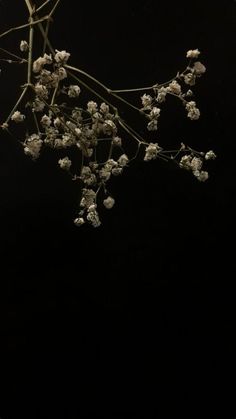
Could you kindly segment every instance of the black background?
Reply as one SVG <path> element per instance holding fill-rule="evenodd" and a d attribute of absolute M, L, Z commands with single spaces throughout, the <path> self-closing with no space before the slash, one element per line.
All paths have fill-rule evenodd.
<path fill-rule="evenodd" d="M 167 80 L 185 66 L 185 54 L 188 49 L 200 48 L 207 72 L 194 90 L 203 117 L 197 122 L 187 121 L 177 103 L 171 102 L 164 113 L 160 128 L 160 143 L 169 145 L 179 139 L 198 149 L 214 149 L 219 158 L 209 165 L 210 179 L 202 185 L 188 174 L 162 162 L 136 163 L 110 186 L 117 203 L 111 212 L 102 211 L 102 226 L 98 229 L 73 227 L 78 200 L 78 192 L 64 173 L 58 169 L 56 159 L 49 151 L 35 163 L 28 160 L 18 143 L 1 132 L 0 152 L 1 198 L 0 204 L 1 282 L 1 326 L 0 415 L 2 419 L 25 418 L 166 418 L 179 417 L 234 418 L 236 414 L 235 381 L 235 291 L 234 259 L 235 255 L 235 133 L 234 122 L 236 1 L 181 1 L 175 2 L 145 0 L 124 2 L 76 2 L 61 0 L 52 29 L 52 40 L 57 49 L 65 49 L 71 52 L 71 62 L 94 75 L 112 88 L 133 87 Z M 1 32 L 25 19 L 23 1 L 0 1 Z M 15 78 L 18 70 L 1 63 L 1 114 L 10 106 Z M 18 38 L 14 33 L 1 44 L 10 48 Z"/>

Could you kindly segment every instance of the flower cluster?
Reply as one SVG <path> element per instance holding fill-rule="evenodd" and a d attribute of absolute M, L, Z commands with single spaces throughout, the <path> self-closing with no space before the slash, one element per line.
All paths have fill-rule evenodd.
<path fill-rule="evenodd" d="M 38 159 L 43 148 L 48 147 L 59 151 L 62 155 L 58 162 L 59 167 L 67 173 L 78 184 L 81 194 L 79 208 L 73 223 L 78 226 L 88 223 L 95 227 L 100 226 L 99 206 L 101 202 L 106 209 L 114 208 L 115 200 L 109 190 L 112 177 L 121 175 L 143 149 L 145 162 L 159 158 L 176 162 L 179 167 L 192 172 L 199 181 L 205 181 L 208 177 L 208 172 L 203 169 L 203 163 L 216 157 L 212 150 L 205 153 L 195 151 L 191 148 L 181 143 L 179 149 L 172 151 L 166 150 L 154 140 L 148 139 L 148 135 L 153 136 L 157 130 L 162 111 L 162 106 L 168 95 L 174 96 L 181 101 L 189 119 L 195 121 L 200 117 L 200 112 L 194 99 L 191 88 L 207 69 L 198 59 L 201 52 L 197 49 L 187 51 L 186 56 L 189 60 L 187 67 L 182 73 L 178 72 L 176 76 L 170 81 L 145 88 L 127 90 L 144 92 L 140 97 L 141 103 L 135 104 L 129 102 L 121 96 L 127 89 L 118 91 L 109 89 L 93 77 L 78 68 L 69 65 L 70 53 L 64 50 L 53 50 L 48 41 L 47 34 L 43 33 L 45 44 L 49 46 L 49 51 L 44 49 L 42 55 L 33 60 L 33 37 L 31 32 L 28 42 L 22 39 L 19 46 L 20 53 L 28 55 L 28 61 L 19 57 L 19 61 L 28 63 L 27 81 L 21 96 L 5 121 L 1 124 L 2 128 L 10 131 L 20 124 L 25 127 L 25 136 L 21 141 L 25 154 L 29 156 L 34 160 Z M 147 121 L 145 138 L 141 137 L 119 114 L 119 109 L 113 105 L 112 99 L 120 101 L 136 111 Z M 78 75 L 85 77 L 89 80 L 103 88 L 108 99 L 99 94 L 80 79 Z M 80 98 L 82 86 L 93 92 L 93 98 L 84 104 Z M 130 148 L 126 148 L 128 139 L 136 143 L 136 151 L 134 155 L 130 155 Z M 73 165 L 73 159 L 68 157 L 73 150 L 80 164 Z M 29 31 L 33 31 L 33 27 L 29 24 Z"/>

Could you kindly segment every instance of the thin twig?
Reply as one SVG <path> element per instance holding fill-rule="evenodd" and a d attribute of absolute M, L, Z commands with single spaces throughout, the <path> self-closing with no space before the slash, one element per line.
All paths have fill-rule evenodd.
<path fill-rule="evenodd" d="M 37 13 L 45 7 L 51 0 L 46 0 L 42 5 L 38 7 L 35 11 Z"/>
<path fill-rule="evenodd" d="M 10 51 L 3 49 L 5 48 L 0 47 L 0 50 L 5 53 L 13 57 L 18 59 L 19 61 L 23 62 L 27 62 L 27 60 L 22 58 L 15 54 L 10 52 Z"/>
<path fill-rule="evenodd" d="M 39 23 L 49 19 L 49 15 L 47 15 L 39 19 L 34 21 L 31 23 L 24 24 L 16 27 L 11 28 L 3 33 L 1 35 L 0 33 L 0 38 L 1 38 L 12 32 L 22 29 L 39 24 Z"/>

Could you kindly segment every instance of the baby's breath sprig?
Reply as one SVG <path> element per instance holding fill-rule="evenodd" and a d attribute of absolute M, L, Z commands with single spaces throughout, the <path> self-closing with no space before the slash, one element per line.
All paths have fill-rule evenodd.
<path fill-rule="evenodd" d="M 32 0 L 24 0 L 29 14 L 28 23 L 7 30 L 0 37 L 1 38 L 21 29 L 28 29 L 28 40 L 20 39 L 16 53 L 0 47 L 0 51 L 6 56 L 0 59 L 10 64 L 15 63 L 25 65 L 25 82 L 21 87 L 22 91 L 1 127 L 12 135 L 17 133 L 18 126 L 23 124 L 25 128 L 25 136 L 20 140 L 25 154 L 36 160 L 40 157 L 42 149 L 46 147 L 56 150 L 60 149 L 65 153 L 58 161 L 58 166 L 76 181 L 81 194 L 80 204 L 74 222 L 77 227 L 87 223 L 95 227 L 100 227 L 99 206 L 103 205 L 106 209 L 111 209 L 116 202 L 110 190 L 111 177 L 121 175 L 133 161 L 143 154 L 143 160 L 147 162 L 158 159 L 174 163 L 179 167 L 192 173 L 199 182 L 206 181 L 209 175 L 204 166 L 207 161 L 216 157 L 213 150 L 205 152 L 195 150 L 181 142 L 179 147 L 173 150 L 165 149 L 163 145 L 153 139 L 158 129 L 163 104 L 168 96 L 172 96 L 181 102 L 189 119 L 195 121 L 199 119 L 200 113 L 192 90 L 198 80 L 205 72 L 206 68 L 199 60 L 200 51 L 196 49 L 187 51 L 186 56 L 188 62 L 185 69 L 166 82 L 154 83 L 150 86 L 126 89 L 112 89 L 82 69 L 70 64 L 71 54 L 67 51 L 54 49 L 49 38 L 49 30 L 53 15 L 61 0 L 46 0 L 36 8 Z M 137 113 L 143 122 L 147 133 L 142 135 L 123 117 L 124 108 Z M 35 55 L 37 41 L 34 34 L 36 27 L 44 40 L 40 57 Z M 80 99 L 83 88 L 91 94 L 91 99 L 84 105 Z M 80 157 L 77 167 L 73 164 L 72 151 Z M 132 100 L 132 93 L 140 93 L 140 100 Z M 129 142 L 134 142 L 135 149 L 131 156 Z M 43 14 L 49 5 L 53 4 L 48 14 Z M 131 99 L 127 100 L 127 94 L 131 95 Z"/>

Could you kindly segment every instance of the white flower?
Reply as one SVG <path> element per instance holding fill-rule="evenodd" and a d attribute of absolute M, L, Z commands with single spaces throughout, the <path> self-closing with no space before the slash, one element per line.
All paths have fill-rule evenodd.
<path fill-rule="evenodd" d="M 81 217 L 74 219 L 74 223 L 76 226 L 80 226 L 84 224 L 85 222 L 85 220 Z"/>
<path fill-rule="evenodd" d="M 206 68 L 201 62 L 197 61 L 198 62 L 195 62 L 193 67 L 194 73 L 198 76 L 199 76 L 205 73 L 206 72 Z"/>
<path fill-rule="evenodd" d="M 105 120 L 104 122 L 103 129 L 104 133 L 109 135 L 114 134 L 117 132 L 117 128 L 115 124 L 112 120 Z"/>
<path fill-rule="evenodd" d="M 198 171 L 200 171 L 202 167 L 202 165 L 203 163 L 201 158 L 197 157 L 193 157 L 190 164 L 191 166 L 191 170 L 192 168 L 193 172 Z"/>
<path fill-rule="evenodd" d="M 20 123 L 24 121 L 25 117 L 26 116 L 20 113 L 22 112 L 18 111 L 15 111 L 11 117 L 11 120 L 17 123 Z"/>
<path fill-rule="evenodd" d="M 24 52 L 28 51 L 29 47 L 29 46 L 27 42 L 28 41 L 22 40 L 21 39 L 20 45 L 20 49 L 23 53 Z"/>
<path fill-rule="evenodd" d="M 26 155 L 30 155 L 33 159 L 34 160 L 38 158 L 40 154 L 40 152 L 43 142 L 37 134 L 33 134 L 25 141 L 24 146 L 24 151 Z"/>
<path fill-rule="evenodd" d="M 36 95 L 40 98 L 42 98 L 47 99 L 48 97 L 48 89 L 44 85 L 40 83 L 36 83 L 35 87 L 34 87 Z"/>
<path fill-rule="evenodd" d="M 99 175 L 102 180 L 107 181 L 108 181 L 111 175 L 111 172 L 104 168 L 103 167 L 100 171 L 99 169 Z"/>
<path fill-rule="evenodd" d="M 175 80 L 173 80 L 169 85 L 167 88 L 167 91 L 174 94 L 179 95 L 181 92 L 181 87 L 179 83 Z"/>
<path fill-rule="evenodd" d="M 205 155 L 205 159 L 208 160 L 212 160 L 216 158 L 216 155 L 213 150 L 209 150 Z"/>
<path fill-rule="evenodd" d="M 197 49 L 193 49 L 195 50 L 188 50 L 186 56 L 188 58 L 198 58 L 199 54 L 200 56 L 200 51 Z"/>
<path fill-rule="evenodd" d="M 93 206 L 96 197 L 96 193 L 91 189 L 84 188 L 82 194 L 82 198 L 80 202 L 80 206 L 82 207 L 89 208 L 92 204 Z"/>
<path fill-rule="evenodd" d="M 126 154 L 122 154 L 119 158 L 118 160 L 118 164 L 122 167 L 126 166 L 129 161 L 129 160 Z"/>
<path fill-rule="evenodd" d="M 193 169 L 191 167 L 191 163 L 192 159 L 191 155 L 184 155 L 181 159 L 179 165 L 181 168 L 189 170 Z"/>
<path fill-rule="evenodd" d="M 107 198 L 103 200 L 103 205 L 104 203 L 105 208 L 110 209 L 114 206 L 115 200 L 110 196 L 107 197 Z"/>
<path fill-rule="evenodd" d="M 56 53 L 54 57 L 55 61 L 60 64 L 66 64 L 70 56 L 70 53 L 69 53 L 64 50 L 60 51 L 56 50 Z"/>
<path fill-rule="evenodd" d="M 161 103 L 165 101 L 167 93 L 167 88 L 163 87 L 162 87 L 156 92 L 158 92 L 157 97 L 156 99 L 158 103 Z"/>
<path fill-rule="evenodd" d="M 153 118 L 159 118 L 161 110 L 159 109 L 161 108 L 153 107 L 150 113 L 150 117 Z"/>
<path fill-rule="evenodd" d="M 59 67 L 57 71 L 58 78 L 59 80 L 63 80 L 63 79 L 67 78 L 67 73 L 64 67 Z"/>
<path fill-rule="evenodd" d="M 68 95 L 71 99 L 72 97 L 74 98 L 79 96 L 81 90 L 79 86 L 77 85 L 70 85 L 68 91 Z"/>
<path fill-rule="evenodd" d="M 187 85 L 194 86 L 196 81 L 196 76 L 192 73 L 191 72 L 184 75 L 184 81 Z"/>
<path fill-rule="evenodd" d="M 107 114 L 109 111 L 109 106 L 105 103 L 103 102 L 100 106 L 100 112 L 104 114 Z"/>
<path fill-rule="evenodd" d="M 45 107 L 45 103 L 42 101 L 37 97 L 36 97 L 32 107 L 33 111 L 37 112 L 41 112 L 43 111 Z"/>
<path fill-rule="evenodd" d="M 44 56 L 39 58 L 33 62 L 33 70 L 35 73 L 39 73 L 42 69 L 45 64 L 51 64 L 52 62 L 52 58 L 50 53 L 50 55 L 44 54 Z"/>
<path fill-rule="evenodd" d="M 148 109 L 150 109 L 153 99 L 150 95 L 144 94 L 141 98 L 142 103 L 143 107 L 143 108 Z"/>
<path fill-rule="evenodd" d="M 193 173 L 197 179 L 201 182 L 205 182 L 209 177 L 209 175 L 207 171 L 195 171 L 197 172 L 193 172 Z"/>
<path fill-rule="evenodd" d="M 121 147 L 122 145 L 122 141 L 120 137 L 117 136 L 112 139 L 112 144 L 116 146 Z"/>
<path fill-rule="evenodd" d="M 98 111 L 97 104 L 97 103 L 93 101 L 89 101 L 87 104 L 87 109 L 90 114 L 92 114 Z"/>
<path fill-rule="evenodd" d="M 41 119 L 41 121 L 40 121 L 43 126 L 45 127 L 49 127 L 51 124 L 51 118 L 45 114 Z"/>
<path fill-rule="evenodd" d="M 123 169 L 122 167 L 116 167 L 112 169 L 112 174 L 115 176 L 119 176 L 121 173 L 122 175 Z"/>
<path fill-rule="evenodd" d="M 56 117 L 53 122 L 53 123 L 55 127 L 56 128 L 60 128 L 62 124 L 62 122 L 59 117 Z"/>
<path fill-rule="evenodd" d="M 150 121 L 147 125 L 147 129 L 150 131 L 155 131 L 157 130 L 157 126 L 158 124 L 156 119 L 154 119 Z"/>
<path fill-rule="evenodd" d="M 186 103 L 185 107 L 188 112 L 187 116 L 192 120 L 196 120 L 199 119 L 200 115 L 200 111 L 199 110 L 196 106 L 196 102 L 195 101 L 191 101 Z"/>
<path fill-rule="evenodd" d="M 145 152 L 144 161 L 149 161 L 156 158 L 159 152 L 162 150 L 157 143 L 151 143 L 146 147 Z"/>
<path fill-rule="evenodd" d="M 94 204 L 88 208 L 87 220 L 94 226 L 92 227 L 99 227 L 101 224 L 98 213 L 96 210 L 96 205 Z"/>
<path fill-rule="evenodd" d="M 70 170 L 71 165 L 72 163 L 70 159 L 67 156 L 62 159 L 59 159 L 58 164 L 59 162 L 59 166 L 62 168 L 60 169 L 66 170 Z"/>

